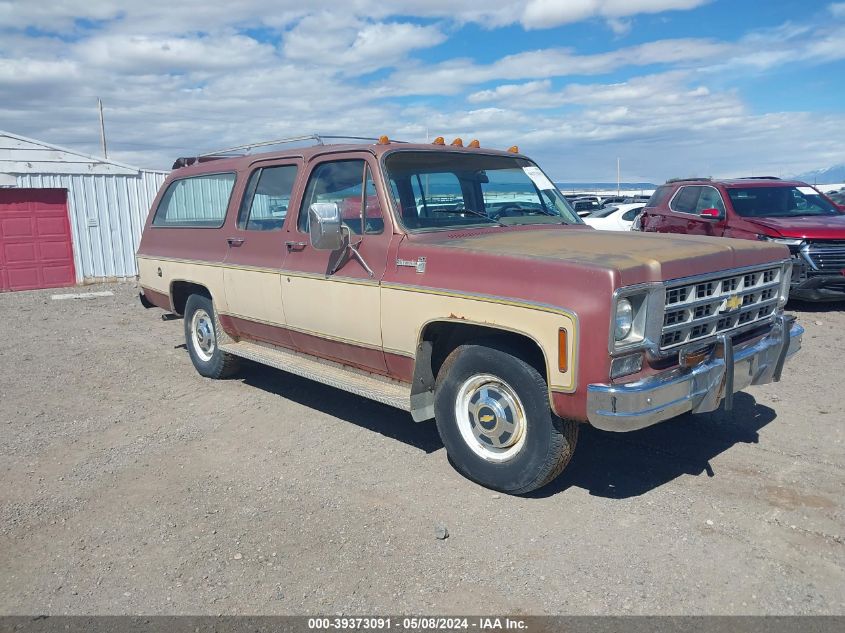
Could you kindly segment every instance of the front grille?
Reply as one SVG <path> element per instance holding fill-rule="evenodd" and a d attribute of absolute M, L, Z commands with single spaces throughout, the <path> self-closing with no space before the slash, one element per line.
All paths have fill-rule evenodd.
<path fill-rule="evenodd" d="M 812 242 L 805 247 L 805 252 L 808 258 L 816 269 L 823 272 L 840 273 L 845 267 L 845 241 L 833 241 L 829 242 Z"/>
<path fill-rule="evenodd" d="M 664 318 L 660 346 L 663 350 L 712 337 L 719 334 L 769 320 L 776 311 L 782 268 L 778 266 L 731 274 L 723 272 L 709 278 L 668 282 L 666 290 Z"/>

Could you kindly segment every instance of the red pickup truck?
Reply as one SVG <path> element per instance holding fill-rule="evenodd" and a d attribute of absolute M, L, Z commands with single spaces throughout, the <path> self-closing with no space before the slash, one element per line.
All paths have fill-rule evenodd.
<path fill-rule="evenodd" d="M 790 297 L 810 301 L 845 301 L 845 209 L 806 183 L 769 177 L 720 180 L 700 178 L 671 180 L 657 189 L 640 216 L 639 230 L 649 232 L 703 235 L 767 241 L 789 246 L 793 261 Z"/>

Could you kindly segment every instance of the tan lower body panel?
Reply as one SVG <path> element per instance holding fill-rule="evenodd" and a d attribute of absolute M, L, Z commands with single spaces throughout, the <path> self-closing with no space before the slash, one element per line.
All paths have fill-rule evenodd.
<path fill-rule="evenodd" d="M 570 392 L 575 390 L 575 361 L 577 357 L 577 325 L 573 316 L 562 310 L 534 308 L 523 304 L 490 298 L 463 296 L 442 291 L 399 287 L 386 285 L 382 287 L 382 333 L 384 350 L 406 355 L 414 356 L 420 334 L 427 324 L 439 321 L 472 324 L 502 329 L 526 335 L 534 340 L 545 355 L 550 389 L 555 391 Z M 566 329 L 568 340 L 565 371 L 561 371 L 558 365 L 558 330 Z"/>
<path fill-rule="evenodd" d="M 363 396 L 390 406 L 410 411 L 410 385 L 350 368 L 336 363 L 291 351 L 249 342 L 242 341 L 237 343 L 229 342 L 219 345 L 222 351 L 279 369 L 352 393 Z"/>
<path fill-rule="evenodd" d="M 170 295 L 173 282 L 183 281 L 198 284 L 206 287 L 213 298 L 216 308 L 224 311 L 228 310 L 224 285 L 223 267 L 219 264 L 173 260 L 164 258 L 146 257 L 138 256 L 139 279 L 141 285 L 165 294 Z"/>
<path fill-rule="evenodd" d="M 319 276 L 304 276 L 283 272 L 281 286 L 287 325 L 293 329 L 318 335 L 322 335 L 360 345 L 381 348 L 380 291 L 378 283 Z"/>
<path fill-rule="evenodd" d="M 276 272 L 265 272 L 231 268 L 224 268 L 223 273 L 227 308 L 229 312 L 240 315 L 248 315 L 254 320 L 284 326 L 286 322 L 282 299 L 281 276 Z"/>

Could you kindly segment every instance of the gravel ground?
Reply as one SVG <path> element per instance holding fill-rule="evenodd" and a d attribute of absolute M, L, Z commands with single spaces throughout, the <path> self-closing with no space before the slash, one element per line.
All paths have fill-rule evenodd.
<path fill-rule="evenodd" d="M 845 614 L 845 387 L 845 306 L 793 306 L 807 332 L 802 353 L 788 367 L 782 383 L 753 388 L 737 397 L 735 412 L 683 417 L 633 434 L 611 434 L 584 427 L 574 461 L 554 484 L 525 499 L 495 494 L 461 478 L 450 466 L 433 424 L 415 424 L 402 412 L 271 369 L 250 365 L 238 379 L 214 382 L 195 374 L 183 345 L 182 320 L 162 321 L 158 310 L 142 310 L 132 283 L 62 291 L 111 290 L 115 296 L 57 301 L 46 291 L 0 294 L 0 614 L 104 614 L 499 613 L 532 614 Z M 437 526 L 447 526 L 449 538 L 436 539 Z"/>

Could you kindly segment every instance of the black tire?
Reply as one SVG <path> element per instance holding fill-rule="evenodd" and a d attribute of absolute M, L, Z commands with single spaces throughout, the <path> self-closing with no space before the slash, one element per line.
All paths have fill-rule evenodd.
<path fill-rule="evenodd" d="M 453 466 L 466 477 L 486 487 L 510 494 L 525 494 L 546 485 L 560 474 L 572 458 L 578 437 L 578 423 L 558 418 L 551 412 L 546 381 L 538 370 L 519 356 L 517 351 L 492 341 L 461 345 L 449 355 L 438 374 L 435 392 L 435 417 L 438 430 Z M 521 445 L 508 448 L 495 447 L 491 450 L 517 451 L 502 461 L 492 461 L 478 454 L 478 450 L 490 449 L 477 439 L 475 451 L 465 438 L 456 419 L 456 400 L 466 398 L 464 386 L 483 375 L 491 376 L 500 381 L 516 395 L 524 413 L 523 433 L 512 433 L 524 438 Z M 467 409 L 467 421 L 462 424 L 465 433 L 481 424 L 483 409 L 493 413 L 493 429 L 500 428 L 499 413 L 483 407 L 476 410 L 479 420 L 472 422 L 473 414 Z M 463 400 L 476 407 L 484 400 L 469 400 Z M 505 417 L 512 417 L 511 407 L 505 406 Z"/>
<path fill-rule="evenodd" d="M 200 375 L 216 379 L 231 376 L 238 368 L 238 358 L 219 349 L 216 317 L 212 302 L 207 296 L 193 294 L 187 299 L 184 316 L 184 327 L 186 346 L 193 364 Z M 203 319 L 203 315 L 207 316 L 204 340 L 206 336 L 211 336 L 211 346 L 204 350 L 199 337 L 194 338 L 194 316 Z"/>

